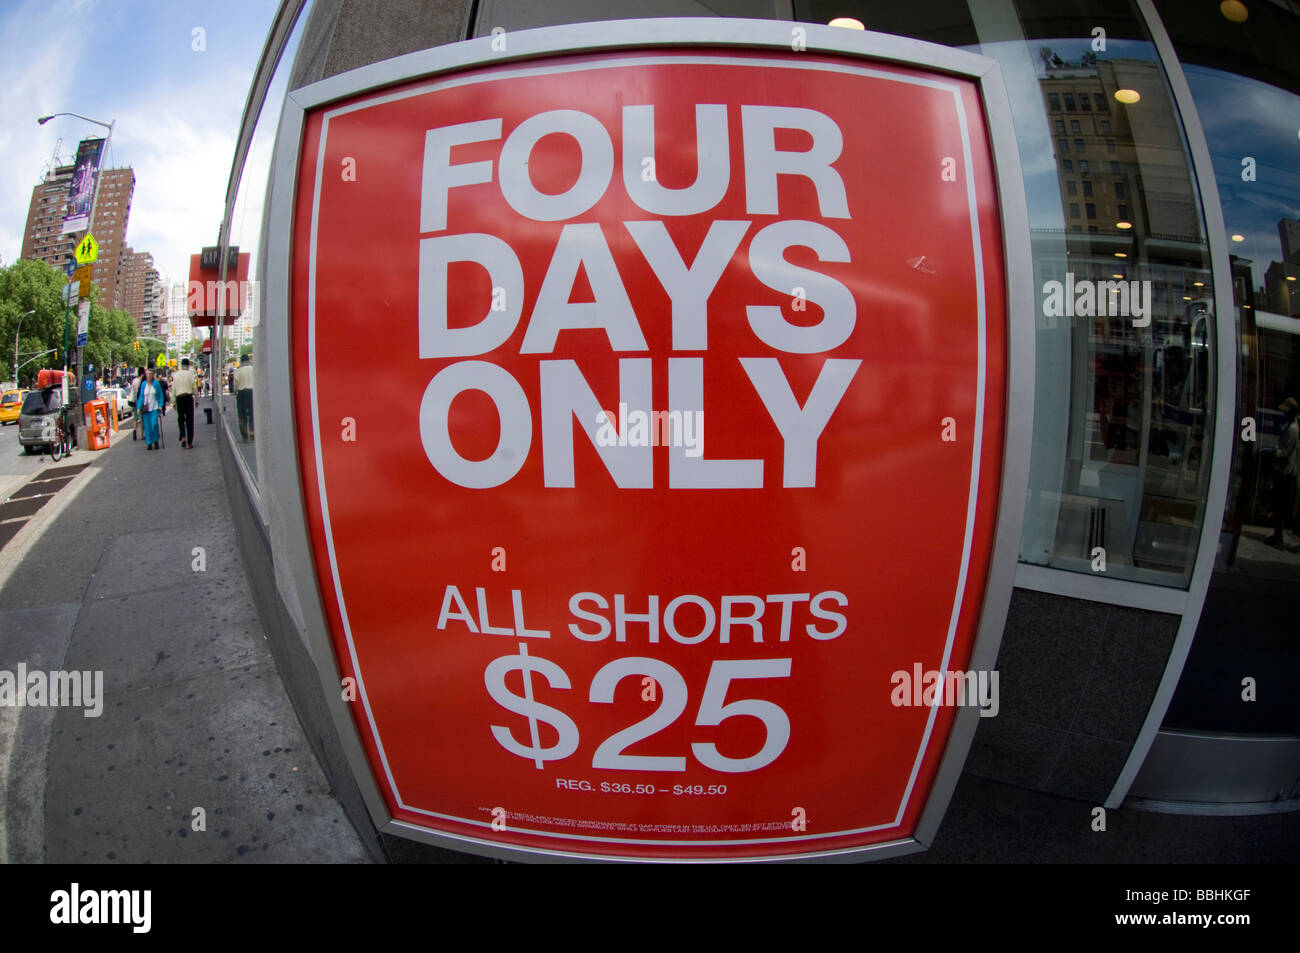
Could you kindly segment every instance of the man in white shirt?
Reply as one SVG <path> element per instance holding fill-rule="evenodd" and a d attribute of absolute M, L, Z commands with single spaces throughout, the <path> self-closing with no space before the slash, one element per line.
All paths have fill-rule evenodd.
<path fill-rule="evenodd" d="M 251 353 L 241 354 L 240 365 L 234 373 L 234 385 L 239 423 L 242 443 L 254 439 L 253 409 L 253 370 L 251 366 Z"/>
<path fill-rule="evenodd" d="M 194 401 L 196 393 L 195 373 L 190 369 L 190 362 L 187 357 L 181 360 L 181 368 L 173 376 L 172 389 L 177 411 L 181 448 L 191 449 L 193 445 L 194 425 Z"/>

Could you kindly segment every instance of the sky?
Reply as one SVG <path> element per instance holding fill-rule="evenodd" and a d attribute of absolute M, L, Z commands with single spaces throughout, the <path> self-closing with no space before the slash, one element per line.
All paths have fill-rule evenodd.
<path fill-rule="evenodd" d="M 0 258 L 6 266 L 19 258 L 32 187 L 40 181 L 61 137 L 60 155 L 71 156 L 81 138 L 105 135 L 106 129 L 74 117 L 58 117 L 41 126 L 36 117 L 55 112 L 73 112 L 106 122 L 116 121 L 105 167 L 132 166 L 137 180 L 125 240 L 135 251 L 150 252 L 164 279 L 185 281 L 191 254 L 216 243 L 239 124 L 252 77 L 278 4 L 275 0 L 49 0 L 0 0 Z M 243 230 L 256 234 L 256 222 Z"/>
<path fill-rule="evenodd" d="M 1184 69 L 1210 149 L 1228 234 L 1241 234 L 1243 242 L 1230 242 L 1231 253 L 1252 260 L 1255 288 L 1262 288 L 1267 265 L 1282 258 L 1282 248 L 1277 226 L 1280 218 L 1300 219 L 1300 98 L 1257 81 L 1208 68 L 1192 66 Z M 1242 160 L 1247 157 L 1255 159 L 1255 179 L 1244 182 Z"/>

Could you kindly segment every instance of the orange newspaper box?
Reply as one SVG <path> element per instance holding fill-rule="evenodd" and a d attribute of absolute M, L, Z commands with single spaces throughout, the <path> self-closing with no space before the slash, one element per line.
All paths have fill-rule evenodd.
<path fill-rule="evenodd" d="M 87 445 L 89 450 L 100 450 L 109 448 L 108 423 L 108 405 L 105 399 L 97 399 L 86 403 L 87 431 Z"/>

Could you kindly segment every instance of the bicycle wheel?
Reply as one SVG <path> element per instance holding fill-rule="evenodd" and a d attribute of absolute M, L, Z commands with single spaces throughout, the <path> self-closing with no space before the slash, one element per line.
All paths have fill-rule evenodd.
<path fill-rule="evenodd" d="M 56 438 L 50 445 L 50 454 L 52 462 L 58 462 L 62 455 L 63 451 L 63 438 L 57 435 Z"/>

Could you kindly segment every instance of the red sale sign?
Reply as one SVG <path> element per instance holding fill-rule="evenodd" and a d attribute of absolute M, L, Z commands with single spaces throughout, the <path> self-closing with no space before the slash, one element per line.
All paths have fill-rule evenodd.
<path fill-rule="evenodd" d="M 293 226 L 291 303 L 295 407 L 303 489 L 321 596 L 349 708 L 393 820 L 466 842 L 595 857 L 725 858 L 805 856 L 903 840 L 913 835 L 961 705 L 996 714 L 996 673 L 967 671 L 989 574 L 1006 433 L 1007 315 L 1002 229 L 988 127 L 977 82 L 924 70 L 823 53 L 656 49 L 489 65 L 367 92 L 305 112 Z"/>

